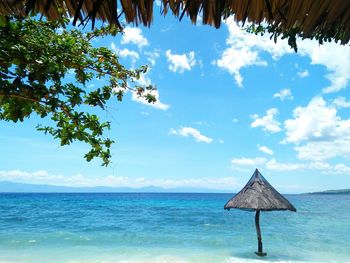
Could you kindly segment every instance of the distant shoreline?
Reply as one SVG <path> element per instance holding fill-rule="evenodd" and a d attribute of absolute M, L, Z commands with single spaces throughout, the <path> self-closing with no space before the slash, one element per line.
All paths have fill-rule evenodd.
<path fill-rule="evenodd" d="M 337 190 L 329 190 L 317 192 L 306 193 L 306 194 L 311 195 L 350 195 L 350 189 L 341 189 Z"/>
<path fill-rule="evenodd" d="M 228 193 L 232 193 L 236 191 L 231 191 L 219 189 L 208 189 L 204 188 L 184 187 L 166 188 L 154 186 L 138 187 L 115 187 L 101 186 L 81 187 L 53 185 L 41 184 L 34 184 L 22 183 L 7 181 L 0 181 L 0 193 Z"/>
<path fill-rule="evenodd" d="M 8 194 L 12 193 L 17 194 L 58 194 L 62 193 L 73 194 L 109 194 L 122 193 L 144 194 L 148 193 L 161 194 L 161 193 L 168 194 L 226 194 L 236 195 L 237 190 L 212 189 L 188 187 L 184 187 L 166 188 L 154 186 L 138 187 L 109 187 L 105 186 L 83 187 L 75 187 L 54 185 L 36 184 L 20 183 L 8 181 L 0 181 L 0 194 Z M 339 190 L 331 190 L 306 193 L 282 193 L 285 195 L 314 195 L 318 194 L 325 195 L 346 195 L 350 194 L 350 189 L 341 189 Z"/>

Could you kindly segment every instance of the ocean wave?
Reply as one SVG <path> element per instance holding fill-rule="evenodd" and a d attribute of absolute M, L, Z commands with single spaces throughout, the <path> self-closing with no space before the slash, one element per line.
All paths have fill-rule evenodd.
<path fill-rule="evenodd" d="M 250 259 L 235 257 L 231 257 L 224 259 L 217 260 L 213 260 L 213 258 L 201 258 L 203 257 L 195 258 L 191 258 L 191 259 L 173 255 L 161 255 L 159 256 L 143 258 L 131 258 L 127 259 L 113 258 L 108 258 L 100 259 L 102 258 L 88 259 L 75 259 L 59 261 L 53 261 L 51 262 L 70 263 L 261 263 L 265 262 L 282 263 L 321 263 L 323 262 L 309 261 L 303 261 L 293 260 L 289 261 L 281 260 L 270 260 L 266 258 L 256 259 Z M 0 263 L 14 263 L 20 262 L 33 263 L 44 262 L 40 260 L 31 259 L 33 260 L 24 260 L 4 261 L 0 260 Z M 324 262 L 335 263 L 341 262 L 344 263 L 350 263 L 350 261 L 338 261 L 326 261 Z"/>
<path fill-rule="evenodd" d="M 289 261 L 283 260 L 270 260 L 266 258 L 249 259 L 236 257 L 231 257 L 224 259 L 216 260 L 205 258 L 196 258 L 188 259 L 180 256 L 168 255 L 162 255 L 158 256 L 145 258 L 119 259 L 109 259 L 99 260 L 95 259 L 89 260 L 76 260 L 66 262 L 68 263 L 261 263 L 265 262 L 280 263 L 321 263 L 323 262 L 309 261 L 303 261 L 293 260 Z M 340 261 L 326 261 L 330 263 L 336 263 Z M 350 261 L 346 262 L 341 263 L 350 263 Z"/>

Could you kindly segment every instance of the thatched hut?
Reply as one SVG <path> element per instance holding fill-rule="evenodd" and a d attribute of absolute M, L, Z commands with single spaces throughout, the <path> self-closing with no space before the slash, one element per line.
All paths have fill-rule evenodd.
<path fill-rule="evenodd" d="M 170 10 L 173 14 L 181 19 L 185 15 L 189 16 L 194 24 L 201 13 L 203 23 L 219 28 L 222 20 L 233 14 L 237 22 L 252 22 L 258 24 L 263 22 L 274 27 L 274 32 L 281 32 L 285 35 L 296 34 L 304 38 L 316 38 L 322 41 L 326 40 L 340 40 L 341 44 L 347 44 L 350 39 L 350 5 L 348 0 L 324 0 L 320 1 L 308 0 L 219 0 L 162 0 L 161 12 L 165 15 Z M 50 19 L 56 19 L 62 14 L 57 11 L 60 9 L 64 10 L 64 14 L 73 18 L 74 24 L 78 21 L 84 23 L 98 19 L 121 26 L 120 22 L 122 14 L 128 23 L 150 25 L 152 21 L 154 0 L 36 0 L 1 0 L 0 5 L 0 15 L 9 15 L 24 16 L 30 13 L 41 13 Z"/>
<path fill-rule="evenodd" d="M 260 217 L 260 211 L 290 210 L 295 212 L 296 208 L 284 197 L 273 188 L 266 179 L 260 173 L 257 168 L 248 182 L 239 193 L 238 193 L 231 199 L 225 204 L 224 209 L 230 210 L 232 208 L 236 208 L 251 211 L 256 211 L 255 221 L 258 240 L 258 252 L 255 253 L 260 256 L 264 256 L 267 254 L 263 252 L 262 245 L 262 241 L 259 221 Z"/>

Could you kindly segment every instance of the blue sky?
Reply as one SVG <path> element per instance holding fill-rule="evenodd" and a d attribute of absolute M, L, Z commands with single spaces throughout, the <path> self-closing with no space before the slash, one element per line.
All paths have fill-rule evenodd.
<path fill-rule="evenodd" d="M 201 25 L 194 26 L 185 17 L 181 23 L 170 15 L 162 18 L 157 10 L 151 28 L 126 26 L 124 35 L 104 38 L 94 42 L 95 46 L 106 46 L 114 50 L 121 58 L 122 63 L 131 68 L 146 64 L 150 65 L 150 71 L 140 79 L 141 84 L 155 84 L 158 89 L 155 94 L 158 98 L 157 103 L 149 105 L 129 92 L 122 103 L 112 100 L 109 105 L 108 112 L 99 112 L 100 117 L 112 121 L 112 128 L 109 134 L 116 142 L 112 148 L 113 159 L 109 168 L 101 167 L 99 160 L 87 163 L 83 157 L 89 148 L 79 142 L 62 148 L 58 142 L 34 129 L 37 124 L 46 122 L 34 116 L 22 123 L 17 124 L 2 122 L 0 128 L 0 179 L 19 182 L 79 186 L 93 186 L 98 185 L 139 187 L 153 185 L 167 188 L 180 187 L 218 189 L 235 192 L 243 186 L 256 168 L 279 190 L 285 193 L 296 193 L 329 189 L 350 188 L 350 99 L 348 93 L 350 74 L 350 47 L 330 43 L 320 46 L 314 41 L 298 41 L 299 51 L 296 55 L 283 40 L 279 40 L 276 44 L 266 36 L 250 35 L 241 30 L 231 18 L 227 19 L 220 29 Z M 96 87 L 104 83 L 100 80 L 95 80 L 88 84 Z"/>

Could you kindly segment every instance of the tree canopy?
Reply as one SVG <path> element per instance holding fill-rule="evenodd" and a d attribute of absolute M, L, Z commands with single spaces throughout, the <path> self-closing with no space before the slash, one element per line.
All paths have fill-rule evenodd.
<path fill-rule="evenodd" d="M 116 53 L 105 47 L 93 47 L 91 42 L 94 38 L 101 37 L 109 34 L 114 35 L 121 33 L 120 29 L 112 25 L 104 27 L 85 33 L 78 29 L 67 29 L 69 20 L 63 18 L 56 21 L 44 21 L 29 17 L 22 19 L 0 16 L 0 120 L 14 122 L 23 121 L 35 113 L 42 118 L 50 119 L 50 125 L 37 125 L 37 130 L 51 135 L 63 145 L 68 145 L 75 141 L 80 141 L 88 144 L 91 148 L 85 155 L 87 162 L 96 157 L 102 158 L 102 165 L 108 166 L 111 157 L 110 148 L 113 141 L 103 135 L 111 127 L 109 122 L 100 120 L 99 116 L 90 112 L 89 108 L 97 108 L 106 109 L 106 103 L 114 97 L 121 101 L 125 92 L 129 90 L 144 98 L 151 103 L 156 100 L 152 94 L 153 86 L 142 87 L 136 84 L 141 75 L 147 72 L 147 65 L 134 70 L 125 68 L 120 62 Z M 93 79 L 102 79 L 108 84 L 97 87 L 88 87 L 88 83 Z M 71 79 L 66 77 L 72 75 Z"/>

